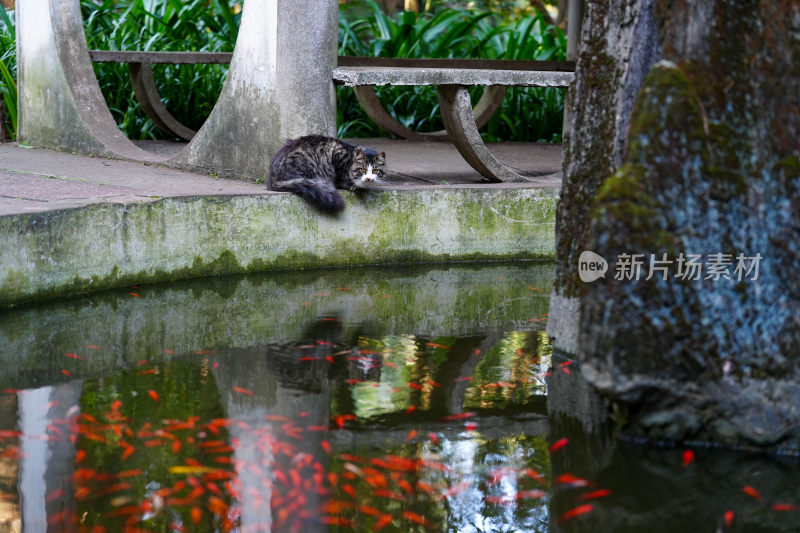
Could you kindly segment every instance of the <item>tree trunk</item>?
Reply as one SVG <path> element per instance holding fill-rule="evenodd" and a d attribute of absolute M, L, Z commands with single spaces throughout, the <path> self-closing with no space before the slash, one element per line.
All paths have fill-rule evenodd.
<path fill-rule="evenodd" d="M 587 5 L 588 29 L 579 53 L 577 81 L 569 93 L 569 121 L 565 144 L 565 182 L 558 211 L 556 290 L 550 308 L 555 345 L 581 355 L 584 377 L 625 416 L 630 431 L 656 439 L 704 439 L 769 447 L 800 442 L 800 277 L 800 108 L 800 3 L 790 0 L 592 0 Z M 578 261 L 583 251 L 592 251 L 609 262 L 605 277 L 589 283 L 581 280 Z M 698 279 L 686 275 L 686 260 L 694 256 L 702 270 Z M 629 268 L 641 260 L 641 275 Z"/>

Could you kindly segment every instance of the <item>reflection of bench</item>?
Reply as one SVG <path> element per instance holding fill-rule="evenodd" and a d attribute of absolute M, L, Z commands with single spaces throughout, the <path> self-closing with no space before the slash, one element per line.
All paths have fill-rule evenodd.
<path fill-rule="evenodd" d="M 486 149 L 477 128 L 486 123 L 500 105 L 507 88 L 513 86 L 567 87 L 574 78 L 574 62 L 554 62 L 454 59 L 401 59 L 340 56 L 337 67 L 333 71 L 333 80 L 335 84 L 353 87 L 364 110 L 379 126 L 396 135 L 410 140 L 427 140 L 448 139 L 452 141 L 465 160 L 484 177 L 492 181 L 525 181 L 525 178 L 502 164 Z M 136 97 L 146 115 L 161 129 L 173 135 L 189 140 L 196 132 L 179 123 L 163 106 L 153 78 L 152 63 L 188 64 L 211 63 L 230 63 L 232 53 L 105 51 L 94 50 L 89 53 L 93 62 L 127 62 Z M 428 134 L 411 132 L 389 115 L 379 102 L 373 88 L 377 85 L 428 85 L 437 87 L 442 117 L 447 131 Z M 489 87 L 473 111 L 468 86 L 481 85 Z"/>

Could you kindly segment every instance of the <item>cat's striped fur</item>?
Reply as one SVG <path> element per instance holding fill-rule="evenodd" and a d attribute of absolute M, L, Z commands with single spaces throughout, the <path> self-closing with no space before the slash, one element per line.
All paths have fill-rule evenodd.
<path fill-rule="evenodd" d="M 335 138 L 313 135 L 290 140 L 277 152 L 271 164 L 267 184 L 270 190 L 296 193 L 319 210 L 331 212 L 341 211 L 345 207 L 344 200 L 335 188 L 351 190 L 366 187 L 379 181 L 384 173 L 385 155 L 361 146 L 357 147 Z"/>

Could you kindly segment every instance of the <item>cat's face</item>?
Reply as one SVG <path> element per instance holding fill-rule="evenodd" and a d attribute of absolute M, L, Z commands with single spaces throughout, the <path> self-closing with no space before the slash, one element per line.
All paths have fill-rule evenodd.
<path fill-rule="evenodd" d="M 350 172 L 351 179 L 355 187 L 367 187 L 373 184 L 381 182 L 385 172 L 385 152 L 369 154 L 360 147 L 356 149 Z"/>

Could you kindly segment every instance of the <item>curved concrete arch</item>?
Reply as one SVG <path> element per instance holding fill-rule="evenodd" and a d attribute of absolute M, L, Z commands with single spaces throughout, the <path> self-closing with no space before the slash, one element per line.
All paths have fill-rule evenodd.
<path fill-rule="evenodd" d="M 288 2 L 273 0 L 245 0 L 243 8 L 242 21 L 228 76 L 217 103 L 209 117 L 185 149 L 167 162 L 170 166 L 204 172 L 212 172 L 223 177 L 264 180 L 273 155 L 287 139 L 308 134 L 335 135 L 335 92 L 332 80 L 332 71 L 336 64 L 338 3 L 334 0 L 295 0 Z"/>
<path fill-rule="evenodd" d="M 374 86 L 355 86 L 353 88 L 358 101 L 365 113 L 381 128 L 403 139 L 417 141 L 434 141 L 451 142 L 446 129 L 427 133 L 414 131 L 404 126 L 388 113 L 378 98 Z M 492 117 L 501 105 L 508 89 L 507 85 L 486 86 L 483 94 L 473 110 L 477 129 L 482 128 Z"/>
<path fill-rule="evenodd" d="M 93 70 L 89 54 L 78 0 L 22 0 L 17 3 L 17 12 L 19 87 L 19 141 L 28 144 L 95 155 L 147 161 L 160 161 L 165 159 L 138 148 L 119 130 L 106 104 Z"/>
<path fill-rule="evenodd" d="M 335 135 L 335 93 L 331 72 L 336 64 L 338 3 L 334 0 L 245 0 L 241 25 L 228 76 L 212 113 L 187 146 L 175 156 L 168 158 L 142 150 L 125 137 L 116 125 L 102 95 L 91 63 L 78 0 L 18 0 L 18 17 L 20 126 L 19 141 L 33 145 L 94 155 L 153 162 L 234 178 L 257 180 L 264 179 L 272 156 L 287 139 L 313 133 Z"/>

